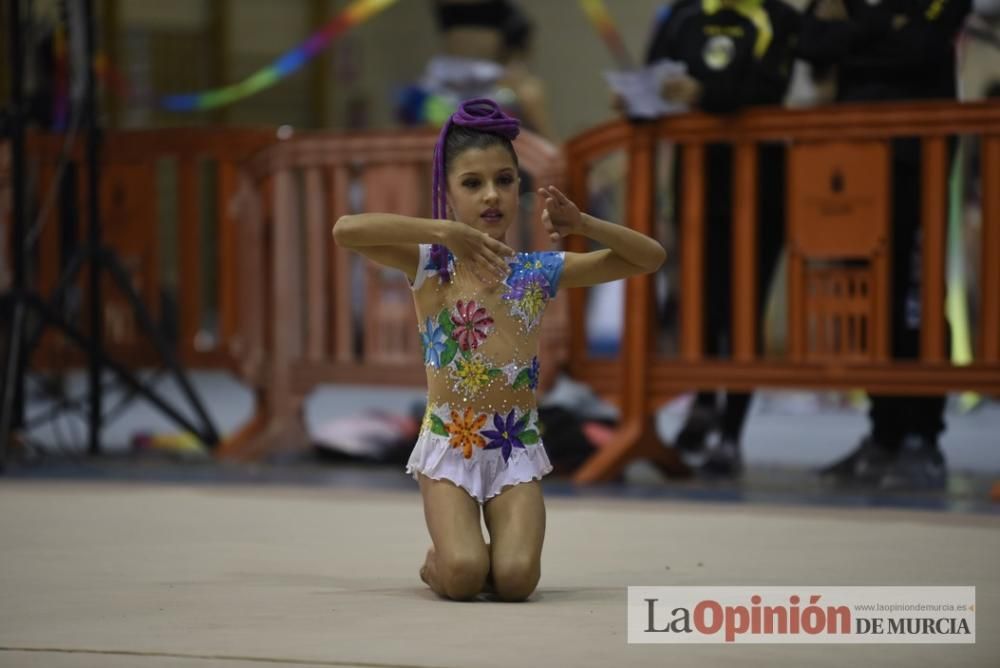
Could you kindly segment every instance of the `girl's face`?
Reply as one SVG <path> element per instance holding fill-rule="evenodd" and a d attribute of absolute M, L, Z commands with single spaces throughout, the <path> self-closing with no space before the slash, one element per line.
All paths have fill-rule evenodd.
<path fill-rule="evenodd" d="M 494 145 L 484 149 L 469 148 L 452 159 L 448 172 L 448 203 L 455 219 L 491 236 L 502 241 L 509 226 L 515 221 L 519 208 L 519 176 L 512 157 L 504 146 Z"/>

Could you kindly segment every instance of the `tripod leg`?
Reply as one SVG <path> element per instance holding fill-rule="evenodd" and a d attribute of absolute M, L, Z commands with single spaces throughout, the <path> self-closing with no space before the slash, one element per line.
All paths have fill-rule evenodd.
<path fill-rule="evenodd" d="M 86 258 L 86 254 L 83 250 L 73 256 L 55 288 L 48 299 L 51 304 L 62 313 L 66 293 L 76 280 Z M 26 359 L 29 359 L 40 342 L 45 328 L 40 324 L 34 331 L 28 333 L 26 328 L 24 352 Z"/>
<path fill-rule="evenodd" d="M 105 250 L 100 256 L 113 278 L 125 294 L 140 324 L 152 341 L 159 355 L 167 364 L 190 404 L 194 407 L 203 426 L 203 431 L 200 435 L 203 441 L 212 446 L 216 445 L 219 439 L 211 419 L 189 381 L 174 352 L 156 327 L 146 307 L 136 293 L 126 272 L 115 255 Z"/>
<path fill-rule="evenodd" d="M 23 422 L 24 370 L 20 354 L 21 342 L 24 327 L 25 305 L 22 296 L 17 296 L 7 346 L 3 382 L 0 392 L 0 473 L 5 469 L 8 453 L 8 447 L 15 424 L 19 425 Z"/>
<path fill-rule="evenodd" d="M 103 371 L 103 316 L 100 286 L 100 264 L 94 261 L 90 268 L 90 335 L 85 344 L 88 363 L 89 406 L 88 425 L 88 452 L 92 455 L 100 454 L 100 434 L 102 426 L 103 398 L 101 383 Z"/>
<path fill-rule="evenodd" d="M 101 246 L 102 224 L 100 206 L 100 154 L 101 140 L 99 127 L 97 90 L 95 76 L 94 59 L 97 52 L 94 7 L 94 0 L 67 4 L 67 11 L 81 12 L 86 48 L 86 66 L 84 70 L 85 93 L 82 106 L 85 134 L 86 194 L 88 230 L 88 241 L 91 253 L 96 253 Z M 104 354 L 103 318 L 99 263 L 91 262 L 88 285 L 91 335 L 88 345 L 90 409 L 89 422 L 89 453 L 99 454 L 102 411 L 101 379 Z"/>
<path fill-rule="evenodd" d="M 100 358 L 100 364 L 114 372 L 127 386 L 144 398 L 152 403 L 182 428 L 193 433 L 198 434 L 198 429 L 189 420 L 161 398 L 143 385 L 123 366 L 109 357 L 98 347 L 94 346 L 91 340 L 86 337 L 63 319 L 41 300 L 36 298 L 31 301 L 32 306 L 38 309 L 41 314 L 48 322 L 57 327 L 80 348 L 89 354 L 93 354 Z"/>

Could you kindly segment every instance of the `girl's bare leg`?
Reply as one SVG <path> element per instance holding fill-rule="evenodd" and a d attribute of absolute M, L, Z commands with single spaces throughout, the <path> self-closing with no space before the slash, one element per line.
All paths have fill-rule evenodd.
<path fill-rule="evenodd" d="M 545 511 L 540 482 L 534 481 L 510 486 L 485 504 L 485 520 L 490 536 L 490 577 L 495 593 L 500 599 L 508 601 L 522 601 L 529 597 L 537 585 L 541 572 L 540 565 L 545 527 Z"/>
<path fill-rule="evenodd" d="M 483 537 L 480 520 L 480 507 L 477 501 L 464 490 L 448 481 L 437 481 L 420 475 L 420 483 L 425 517 L 433 545 L 420 572 L 421 577 L 436 594 L 455 600 L 467 600 L 476 596 L 483 588 L 490 566 L 489 552 Z"/>

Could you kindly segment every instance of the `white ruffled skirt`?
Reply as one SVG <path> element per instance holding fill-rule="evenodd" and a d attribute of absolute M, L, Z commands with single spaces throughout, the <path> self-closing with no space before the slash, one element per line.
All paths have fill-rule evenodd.
<path fill-rule="evenodd" d="M 420 474 L 435 480 L 447 480 L 464 489 L 481 504 L 493 497 L 509 486 L 540 479 L 553 470 L 542 442 L 537 414 L 534 409 L 523 411 L 517 408 L 505 413 L 478 412 L 470 406 L 433 405 L 428 408 L 421 430 L 405 469 L 416 480 Z"/>

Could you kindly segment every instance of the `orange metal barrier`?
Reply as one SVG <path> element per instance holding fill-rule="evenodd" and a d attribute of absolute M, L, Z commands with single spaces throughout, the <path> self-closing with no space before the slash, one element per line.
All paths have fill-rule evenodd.
<path fill-rule="evenodd" d="M 587 177 L 598 162 L 618 150 L 627 156 L 625 224 L 648 234 L 653 231 L 657 147 L 662 141 L 683 145 L 684 208 L 681 212 L 679 353 L 672 358 L 653 351 L 652 276 L 627 280 L 623 346 L 618 358 L 591 358 L 585 340 L 586 291 L 572 291 L 554 301 L 544 325 L 548 367 L 565 359 L 572 374 L 621 406 L 624 422 L 615 443 L 594 456 L 575 475 L 580 483 L 611 479 L 634 457 L 648 457 L 672 473 L 685 470 L 653 434 L 652 415 L 679 391 L 719 387 L 746 391 L 757 387 L 854 388 L 905 394 L 968 390 L 1000 395 L 1000 104 L 927 104 L 831 107 L 807 110 L 757 110 L 733 117 L 681 116 L 647 124 L 609 123 L 572 138 L 562 151 L 527 132 L 516 142 L 523 169 L 539 184 L 564 185 L 575 202 L 588 201 Z M 422 384 L 425 378 L 406 280 L 334 246 L 329 230 L 338 216 L 354 211 L 379 210 L 429 216 L 430 157 L 436 134 L 429 131 L 301 135 L 279 142 L 272 131 L 162 130 L 112 133 L 106 137 L 101 205 L 107 243 L 124 255 L 145 302 L 158 314 L 163 285 L 158 221 L 166 207 L 177 209 L 178 251 L 176 286 L 182 359 L 189 365 L 228 367 L 257 390 L 256 417 L 223 445 L 223 453 L 252 456 L 305 443 L 301 402 L 319 383 Z M 978 348 L 973 365 L 957 367 L 947 362 L 943 305 L 947 138 L 960 134 L 980 137 L 983 203 Z M 921 359 L 895 362 L 889 356 L 887 142 L 907 135 L 923 142 L 923 318 Z M 758 354 L 756 251 L 757 145 L 763 141 L 782 141 L 788 148 L 787 220 L 789 352 L 780 360 Z M 733 342 L 731 359 L 707 358 L 703 353 L 704 147 L 712 141 L 734 145 Z M 126 315 L 110 297 L 105 312 L 114 353 L 138 365 L 151 359 L 131 332 Z M 34 136 L 29 142 L 35 200 L 51 181 L 62 138 Z M 51 221 L 40 239 L 39 282 L 44 289 L 55 287 L 58 236 Z M 535 206 L 513 232 L 514 247 L 546 247 Z M 156 172 L 164 159 L 174 165 L 176 188 L 164 194 Z M 205 337 L 205 310 L 217 312 L 214 335 Z M 830 190 L 831 177 L 838 169 L 848 186 Z M 51 341 L 42 352 L 47 360 L 62 349 Z M 4 216 L 3 163 L 0 159 L 0 211 Z M 586 240 L 570 239 L 569 250 L 585 250 Z M 217 249 L 216 257 L 204 257 L 206 239 Z M 216 263 L 217 279 L 204 276 Z"/>
<path fill-rule="evenodd" d="M 586 294 L 578 290 L 570 299 L 571 344 L 570 363 L 573 374 L 618 402 L 625 418 L 618 438 L 577 471 L 578 482 L 612 479 L 634 457 L 650 458 L 671 473 L 684 469 L 654 436 L 653 415 L 657 408 L 681 391 L 721 387 L 740 391 L 769 386 L 812 388 L 856 388 L 902 394 L 970 390 L 996 395 L 1000 388 L 1000 104 L 929 103 L 904 105 L 842 106 L 803 110 L 756 110 L 734 117 L 678 116 L 650 124 L 609 123 L 569 140 L 565 149 L 572 198 L 586 202 L 588 172 L 613 151 L 625 151 L 628 157 L 626 224 L 647 234 L 652 232 L 656 143 L 666 141 L 683 145 L 684 192 L 681 225 L 680 348 L 676 359 L 653 353 L 651 276 L 635 277 L 627 282 L 623 352 L 618 360 L 590 359 L 583 338 Z M 947 139 L 955 135 L 977 135 L 982 143 L 983 209 L 981 295 L 977 355 L 973 364 L 960 367 L 949 364 L 944 348 L 944 269 L 946 206 Z M 918 137 L 923 144 L 922 229 L 924 239 L 921 352 L 919 361 L 893 361 L 888 354 L 888 141 L 898 137 Z M 779 361 L 758 354 L 756 250 L 757 226 L 757 145 L 764 141 L 785 143 L 789 154 L 787 201 L 789 355 Z M 732 358 L 708 359 L 702 352 L 704 174 L 705 146 L 711 141 L 734 145 Z M 839 171 L 852 186 L 838 192 L 827 185 Z M 575 239 L 569 247 L 582 250 L 585 244 Z M 851 215 L 835 215 L 846 205 Z M 848 268 L 835 261 L 856 260 Z"/>

